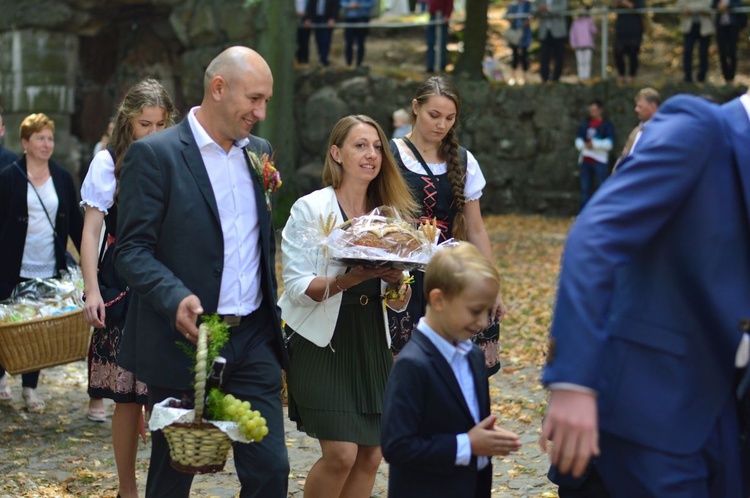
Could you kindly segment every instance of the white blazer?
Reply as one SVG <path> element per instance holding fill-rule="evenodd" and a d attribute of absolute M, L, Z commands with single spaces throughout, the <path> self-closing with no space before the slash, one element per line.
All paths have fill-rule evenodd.
<path fill-rule="evenodd" d="M 343 215 L 337 201 L 333 187 L 329 186 L 311 193 L 297 200 L 291 208 L 290 216 L 282 232 L 282 276 L 284 291 L 278 302 L 282 312 L 282 319 L 298 334 L 320 347 L 327 347 L 332 339 L 342 300 L 342 293 L 338 292 L 321 302 L 315 301 L 305 293 L 314 278 L 320 276 L 331 277 L 345 273 L 345 267 L 332 264 L 327 262 L 320 247 L 312 247 L 308 238 L 300 237 L 300 232 L 306 232 L 306 228 L 316 226 L 321 215 L 325 219 L 331 212 L 336 216 L 336 225 L 343 223 Z M 386 311 L 383 307 L 383 329 L 389 348 L 391 341 Z M 381 280 L 381 291 L 384 292 L 387 284 Z"/>

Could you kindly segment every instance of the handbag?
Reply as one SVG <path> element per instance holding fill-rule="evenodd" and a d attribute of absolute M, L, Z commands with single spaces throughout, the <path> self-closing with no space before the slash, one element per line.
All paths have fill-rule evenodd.
<path fill-rule="evenodd" d="M 504 37 L 508 43 L 515 46 L 519 45 L 523 37 L 524 31 L 522 28 L 507 28 L 503 34 Z"/>
<path fill-rule="evenodd" d="M 36 195 L 48 221 L 53 231 L 53 239 L 56 245 L 61 244 L 58 240 L 56 229 L 54 223 L 53 223 L 44 203 L 36 188 L 33 184 L 28 176 L 19 165 L 17 161 L 14 161 L 13 164 L 24 177 Z M 71 272 L 80 268 L 79 264 L 70 252 L 65 247 L 61 247 L 65 255 L 66 267 Z"/>

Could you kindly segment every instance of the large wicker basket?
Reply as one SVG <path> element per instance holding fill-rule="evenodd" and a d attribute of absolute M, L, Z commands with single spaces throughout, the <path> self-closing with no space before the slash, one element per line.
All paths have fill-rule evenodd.
<path fill-rule="evenodd" d="M 207 345 L 206 327 L 202 325 L 199 329 L 199 333 L 195 382 L 195 414 L 193 423 L 174 423 L 162 429 L 169 445 L 172 467 L 181 472 L 193 474 L 203 474 L 220 472 L 224 469 L 226 458 L 232 442 L 226 434 L 211 424 L 201 423 L 202 419 L 205 397 L 205 384 L 207 371 L 205 357 Z"/>
<path fill-rule="evenodd" d="M 25 373 L 76 361 L 87 357 L 90 341 L 90 326 L 86 324 L 83 314 L 83 309 L 54 316 L 34 319 L 21 322 L 4 324 L 0 325 L 0 364 L 11 374 Z"/>

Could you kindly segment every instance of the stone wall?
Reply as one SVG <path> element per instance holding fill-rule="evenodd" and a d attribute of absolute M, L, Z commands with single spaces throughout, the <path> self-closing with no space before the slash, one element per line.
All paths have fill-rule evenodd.
<path fill-rule="evenodd" d="M 637 122 L 633 100 L 637 88 L 618 86 L 613 80 L 589 86 L 562 84 L 551 86 L 530 85 L 521 87 L 491 86 L 485 83 L 458 82 L 463 101 L 458 138 L 476 157 L 487 180 L 487 186 L 481 199 L 483 213 L 521 212 L 571 216 L 578 211 L 579 197 L 577 154 L 573 144 L 578 126 L 587 115 L 587 104 L 594 99 L 604 101 L 605 116 L 613 122 L 616 132 L 615 152 L 621 150 L 628 135 Z M 349 73 L 311 72 L 299 75 L 296 85 L 296 115 L 298 171 L 293 178 L 295 192 L 287 194 L 295 197 L 320 186 L 320 178 L 328 135 L 334 123 L 342 116 L 349 114 L 367 114 L 377 120 L 388 134 L 392 133 L 391 114 L 396 108 L 409 106 L 418 82 L 398 81 L 375 75 Z M 703 87 L 699 92 L 722 102 L 742 93 L 746 89 Z M 658 88 L 664 97 L 680 93 L 696 93 L 697 87 L 675 85 Z"/>

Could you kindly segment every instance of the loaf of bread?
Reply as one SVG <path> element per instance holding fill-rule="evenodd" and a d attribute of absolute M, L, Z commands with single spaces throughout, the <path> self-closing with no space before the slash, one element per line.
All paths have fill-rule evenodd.
<path fill-rule="evenodd" d="M 420 250 L 422 243 L 418 237 L 418 234 L 406 224 L 402 223 L 393 224 L 381 223 L 360 227 L 354 226 L 341 237 L 345 242 L 354 245 L 359 246 L 379 248 L 384 250 L 391 254 L 401 257 L 407 257 L 416 251 Z"/>

